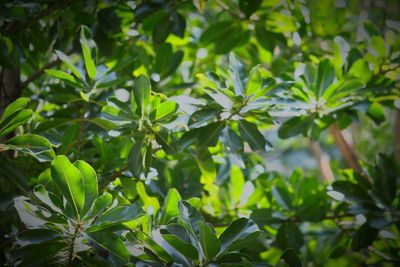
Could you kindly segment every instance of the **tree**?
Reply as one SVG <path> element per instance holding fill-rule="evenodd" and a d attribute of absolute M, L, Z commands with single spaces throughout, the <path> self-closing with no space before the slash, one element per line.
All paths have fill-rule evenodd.
<path fill-rule="evenodd" d="M 398 32 L 399 3 L 395 1 L 252 1 L 248 0 L 184 1 L 21 1 L 1 3 L 0 173 L 1 211 L 1 236 L 2 260 L 5 265 L 20 266 L 281 266 L 393 266 L 400 262 L 400 233 L 399 102 L 400 38 Z"/>

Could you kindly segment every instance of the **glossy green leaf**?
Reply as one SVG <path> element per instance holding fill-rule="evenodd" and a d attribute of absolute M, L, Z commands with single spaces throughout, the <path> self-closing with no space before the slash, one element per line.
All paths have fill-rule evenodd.
<path fill-rule="evenodd" d="M 158 106 L 155 112 L 154 121 L 160 121 L 168 119 L 170 116 L 174 114 L 178 107 L 178 105 L 173 101 L 165 101 Z"/>
<path fill-rule="evenodd" d="M 245 218 L 241 218 L 232 222 L 228 227 L 221 235 L 219 239 L 221 243 L 221 250 L 218 255 L 219 257 L 226 253 L 230 251 L 234 251 L 239 250 L 245 247 L 260 235 L 260 231 L 256 224 L 251 220 Z"/>
<path fill-rule="evenodd" d="M 43 185 L 38 185 L 34 187 L 33 192 L 37 198 L 54 211 L 60 213 L 62 213 L 62 208 L 63 206 L 61 200 L 56 197 L 53 193 L 47 191 Z"/>
<path fill-rule="evenodd" d="M 181 201 L 181 197 L 178 191 L 174 188 L 173 188 L 168 191 L 168 192 L 166 197 L 164 201 L 164 204 L 161 211 L 160 224 L 167 224 L 168 221 L 173 218 L 179 215 L 178 203 Z"/>
<path fill-rule="evenodd" d="M 33 113 L 33 111 L 29 109 L 23 109 L 13 116 L 9 117 L 0 123 L 0 136 L 3 136 L 13 131 L 18 127 L 24 124 L 32 117 Z"/>
<path fill-rule="evenodd" d="M 89 41 L 86 36 L 87 33 L 91 34 L 90 29 L 85 26 L 82 26 L 81 31 L 81 35 L 80 42 L 83 54 L 85 65 L 88 75 L 92 80 L 95 78 L 96 74 L 96 67 L 94 61 L 92 57 L 91 49 L 91 45 L 94 43 Z"/>
<path fill-rule="evenodd" d="M 195 247 L 189 243 L 186 243 L 176 236 L 172 234 L 162 234 L 163 238 L 173 247 L 183 255 L 191 259 L 196 260 L 198 259 L 198 253 Z"/>
<path fill-rule="evenodd" d="M 253 68 L 252 69 L 250 72 L 246 87 L 245 92 L 246 95 L 249 96 L 256 93 L 257 91 L 262 89 L 263 83 L 262 78 L 262 74 L 260 70 L 260 66 L 257 66 Z"/>
<path fill-rule="evenodd" d="M 199 222 L 203 222 L 204 221 L 200 213 L 190 204 L 186 201 L 180 201 L 178 205 L 179 208 L 180 218 L 184 224 L 191 234 L 197 237 L 199 233 Z"/>
<path fill-rule="evenodd" d="M 318 73 L 316 83 L 316 96 L 319 97 L 323 94 L 326 89 L 332 84 L 335 78 L 335 69 L 333 65 L 330 60 L 326 59 L 320 62 L 318 66 Z"/>
<path fill-rule="evenodd" d="M 265 150 L 266 144 L 265 138 L 264 137 L 260 131 L 258 130 L 257 126 L 245 120 L 239 120 L 238 123 L 240 133 L 243 139 L 249 144 L 253 151 L 260 150 Z"/>
<path fill-rule="evenodd" d="M 203 251 L 207 260 L 211 259 L 217 255 L 219 253 L 221 246 L 220 242 L 215 233 L 213 230 L 211 225 L 202 221 L 198 221 L 199 235 L 199 240 Z"/>
<path fill-rule="evenodd" d="M 128 251 L 126 247 L 120 238 L 116 235 L 112 233 L 108 232 L 98 232 L 94 233 L 88 233 L 88 238 L 98 246 L 106 250 L 116 257 L 120 259 L 125 262 L 128 262 L 130 256 Z"/>
<path fill-rule="evenodd" d="M 135 79 L 133 90 L 136 102 L 141 109 L 142 113 L 142 116 L 148 112 L 148 107 L 150 103 L 150 99 L 151 87 L 150 81 L 148 77 L 143 75 L 141 75 Z"/>
<path fill-rule="evenodd" d="M 89 164 L 84 161 L 80 160 L 78 160 L 73 164 L 80 172 L 83 178 L 84 195 L 85 197 L 84 207 L 81 214 L 85 214 L 91 207 L 95 199 L 97 198 L 98 194 L 98 184 L 97 175 L 95 171 Z"/>
<path fill-rule="evenodd" d="M 50 142 L 45 138 L 41 136 L 32 134 L 27 134 L 23 135 L 19 135 L 12 138 L 6 141 L 5 143 L 9 149 L 10 149 L 33 156 L 41 162 L 51 161 L 55 157 L 55 153 Z"/>
<path fill-rule="evenodd" d="M 200 128 L 198 134 L 198 145 L 202 147 L 212 147 L 217 145 L 219 138 L 221 132 L 225 126 L 225 122 L 223 121 L 217 121 L 219 122 L 214 122 L 206 126 Z"/>
<path fill-rule="evenodd" d="M 69 57 L 62 52 L 58 50 L 55 50 L 56 53 L 59 59 L 64 62 L 71 71 L 77 78 L 82 79 L 81 73 L 78 70 L 72 63 Z"/>
<path fill-rule="evenodd" d="M 69 84 L 70 85 L 77 87 L 81 87 L 81 85 L 75 78 L 75 77 L 65 72 L 57 70 L 51 69 L 47 69 L 46 68 L 45 73 L 55 78 L 63 81 Z"/>
<path fill-rule="evenodd" d="M 54 183 L 57 188 L 62 195 L 67 199 L 68 203 L 72 208 L 77 216 L 79 217 L 84 206 L 85 197 L 84 190 L 84 183 L 83 178 L 80 172 L 69 160 L 66 156 L 60 155 L 53 160 L 51 164 L 51 175 Z"/>
<path fill-rule="evenodd" d="M 113 208 L 107 211 L 100 215 L 100 216 L 93 224 L 89 229 L 89 231 L 93 232 L 108 228 L 126 222 L 137 219 L 145 213 L 138 202 L 133 203 L 135 204 L 127 205 L 120 205 Z"/>
<path fill-rule="evenodd" d="M 308 131 L 311 127 L 313 122 L 310 117 L 302 116 L 300 117 L 294 117 L 284 122 L 279 129 L 278 132 L 279 137 L 284 139 L 289 138 Z"/>

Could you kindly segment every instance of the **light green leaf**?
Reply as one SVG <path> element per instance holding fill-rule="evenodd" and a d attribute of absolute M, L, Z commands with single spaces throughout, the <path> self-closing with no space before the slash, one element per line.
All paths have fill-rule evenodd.
<path fill-rule="evenodd" d="M 201 181 L 207 187 L 211 186 L 211 185 L 214 181 L 216 177 L 216 170 L 214 162 L 208 148 L 204 148 L 200 149 L 200 147 L 197 151 L 197 161 L 202 174 Z"/>
<path fill-rule="evenodd" d="M 178 191 L 174 188 L 173 188 L 169 190 L 167 195 L 164 201 L 164 204 L 162 208 L 161 213 L 160 224 L 167 224 L 170 219 L 175 217 L 179 215 L 178 203 L 181 201 L 181 197 Z"/>
<path fill-rule="evenodd" d="M 59 155 L 52 161 L 51 166 L 51 175 L 55 185 L 61 194 L 66 198 L 68 203 L 74 211 L 78 218 L 84 206 L 84 202 L 85 200 L 83 179 L 81 174 L 79 170 L 72 164 L 66 156 Z"/>
<path fill-rule="evenodd" d="M 80 41 L 84 59 L 85 65 L 88 75 L 92 80 L 95 78 L 96 74 L 96 67 L 93 59 L 91 55 L 91 41 L 86 38 L 85 33 L 86 32 L 90 33 L 90 29 L 85 26 L 82 26 L 81 31 L 81 36 Z"/>
<path fill-rule="evenodd" d="M 31 99 L 27 98 L 22 97 L 24 98 L 19 98 L 14 101 L 7 106 L 2 115 L 0 121 L 0 125 L 8 118 L 12 115 L 19 111 L 23 110 Z"/>
<path fill-rule="evenodd" d="M 150 103 L 150 99 L 151 87 L 150 81 L 148 77 L 144 75 L 140 75 L 135 81 L 133 91 L 135 99 L 142 112 L 142 116 L 148 112 L 148 107 Z"/>
<path fill-rule="evenodd" d="M 43 185 L 38 185 L 34 187 L 33 192 L 36 197 L 46 205 L 52 209 L 54 211 L 60 213 L 62 213 L 62 203 L 55 195 L 50 192 L 47 191 Z"/>
<path fill-rule="evenodd" d="M 262 74 L 260 70 L 260 66 L 257 66 L 253 68 L 252 69 L 250 72 L 246 87 L 245 92 L 246 95 L 249 96 L 257 91 L 262 89 L 263 82 L 262 79 Z"/>
<path fill-rule="evenodd" d="M 72 63 L 69 57 L 62 52 L 58 50 L 55 50 L 56 53 L 59 59 L 64 62 L 71 71 L 77 78 L 82 79 L 82 75 L 81 74 L 77 69 Z"/>
<path fill-rule="evenodd" d="M 9 149 L 10 149 L 33 156 L 41 162 L 51 161 L 55 156 L 55 152 L 53 151 L 52 144 L 45 138 L 41 136 L 32 134 L 26 134 L 24 135 L 19 135 L 12 138 L 6 141 L 5 143 Z"/>
<path fill-rule="evenodd" d="M 51 69 L 47 69 L 46 68 L 45 73 L 57 79 L 59 79 L 73 86 L 81 87 L 81 84 L 71 75 L 65 72 L 58 70 Z"/>
<path fill-rule="evenodd" d="M 86 214 L 86 213 L 91 207 L 94 201 L 97 197 L 98 195 L 98 184 L 97 175 L 95 171 L 89 164 L 84 161 L 80 160 L 77 160 L 73 165 L 80 171 L 83 178 L 84 194 L 85 198 L 84 207 L 82 211 L 82 214 Z"/>
<path fill-rule="evenodd" d="M 13 131 L 18 127 L 22 125 L 26 122 L 32 117 L 33 113 L 33 111 L 29 109 L 23 109 L 23 110 L 19 112 L 14 116 L 8 118 L 10 119 L 6 119 L 0 123 L 0 136 L 3 136 Z"/>
<path fill-rule="evenodd" d="M 178 107 L 178 105 L 173 101 L 165 101 L 158 106 L 155 112 L 154 122 L 155 121 L 159 121 L 167 119 L 172 115 L 174 114 Z"/>

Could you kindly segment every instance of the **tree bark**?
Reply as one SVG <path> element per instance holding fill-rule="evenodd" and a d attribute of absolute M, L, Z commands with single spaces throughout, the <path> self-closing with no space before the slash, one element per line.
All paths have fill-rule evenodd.
<path fill-rule="evenodd" d="M 322 152 L 319 144 L 310 140 L 309 143 L 310 145 L 310 149 L 318 163 L 319 167 L 319 168 L 324 179 L 325 180 L 330 182 L 334 180 L 334 176 L 330 166 L 328 157 Z"/>
<path fill-rule="evenodd" d="M 2 115 L 6 107 L 12 102 L 19 97 L 21 93 L 21 89 L 20 70 L 16 68 L 10 69 L 2 67 L 1 69 L 0 86 L 0 115 Z"/>

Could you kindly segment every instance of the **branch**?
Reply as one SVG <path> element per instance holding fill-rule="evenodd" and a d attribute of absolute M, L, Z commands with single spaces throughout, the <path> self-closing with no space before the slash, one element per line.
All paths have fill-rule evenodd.
<path fill-rule="evenodd" d="M 362 172 L 361 166 L 359 165 L 357 156 L 356 156 L 355 152 L 352 147 L 348 144 L 343 135 L 336 125 L 337 124 L 334 124 L 330 126 L 329 130 L 334 139 L 334 141 L 337 147 L 338 147 L 348 166 L 357 172 Z"/>
<path fill-rule="evenodd" d="M 49 6 L 44 10 L 31 17 L 24 21 L 20 23 L 12 22 L 8 24 L 5 28 L 6 32 L 10 34 L 11 35 L 13 35 L 29 27 L 37 22 L 41 19 L 48 16 L 54 12 L 55 11 L 63 9 L 70 5 L 74 1 L 70 0 L 67 0 L 63 1 L 59 1 L 55 4 L 51 6 Z"/>
<path fill-rule="evenodd" d="M 324 178 L 324 180 L 329 181 L 333 181 L 334 179 L 333 173 L 329 163 L 329 161 L 326 155 L 322 152 L 319 144 L 310 140 L 309 143 L 311 152 L 312 152 L 317 161 L 322 174 Z"/>
<path fill-rule="evenodd" d="M 394 130 L 394 136 L 395 140 L 394 149 L 396 158 L 398 163 L 400 163 L 400 110 L 397 110 L 396 113 L 395 117 Z"/>
<path fill-rule="evenodd" d="M 57 59 L 48 63 L 34 73 L 21 83 L 21 90 L 28 86 L 28 84 L 34 81 L 40 77 L 44 72 L 47 69 L 53 68 L 62 62 L 58 57 Z M 73 53 L 73 49 L 69 49 L 65 54 L 68 55 L 72 54 Z"/>

